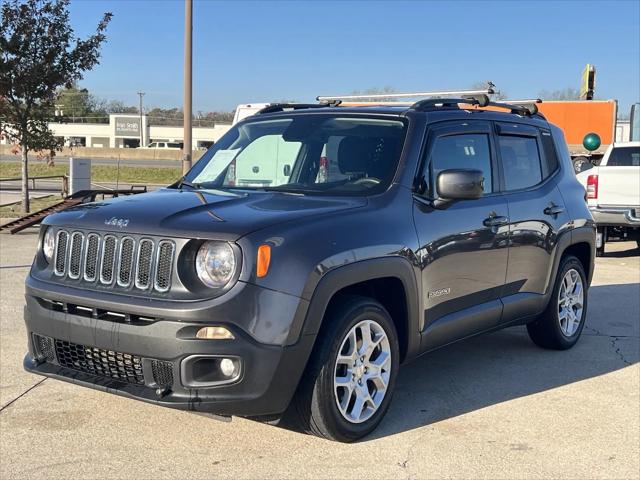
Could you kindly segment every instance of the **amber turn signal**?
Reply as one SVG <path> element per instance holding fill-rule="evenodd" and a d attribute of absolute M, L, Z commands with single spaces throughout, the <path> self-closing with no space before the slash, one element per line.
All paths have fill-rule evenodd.
<path fill-rule="evenodd" d="M 215 327 L 211 326 L 209 327 L 204 327 L 198 330 L 196 334 L 196 338 L 200 339 L 215 340 L 227 340 L 235 338 L 233 334 L 227 329 L 223 327 Z"/>
<path fill-rule="evenodd" d="M 258 250 L 257 261 L 257 277 L 260 278 L 264 277 L 267 275 L 270 263 L 271 253 L 271 248 L 268 244 L 264 244 L 259 246 Z"/>

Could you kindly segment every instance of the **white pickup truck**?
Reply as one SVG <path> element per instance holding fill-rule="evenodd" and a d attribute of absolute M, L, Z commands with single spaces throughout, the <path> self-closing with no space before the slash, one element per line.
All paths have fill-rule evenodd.
<path fill-rule="evenodd" d="M 597 226 L 597 255 L 601 257 L 604 253 L 606 241 L 618 239 L 627 240 L 636 240 L 640 249 L 640 142 L 612 143 L 608 148 L 600 164 L 583 171 L 577 175 L 578 180 L 585 186 L 588 204 Z"/>

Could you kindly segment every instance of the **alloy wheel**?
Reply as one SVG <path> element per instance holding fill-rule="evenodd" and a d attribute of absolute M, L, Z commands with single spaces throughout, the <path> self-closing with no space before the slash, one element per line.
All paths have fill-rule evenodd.
<path fill-rule="evenodd" d="M 363 320 L 351 328 L 343 340 L 337 355 L 334 377 L 334 394 L 337 406 L 343 418 L 352 423 L 361 423 L 369 419 L 379 408 L 386 394 L 391 372 L 391 346 L 385 330 L 376 322 L 372 320 Z"/>
<path fill-rule="evenodd" d="M 558 315 L 561 331 L 566 337 L 570 337 L 574 335 L 578 329 L 582 320 L 584 299 L 584 291 L 582 279 L 578 271 L 574 269 L 570 269 L 565 274 L 563 278 L 558 297 Z"/>

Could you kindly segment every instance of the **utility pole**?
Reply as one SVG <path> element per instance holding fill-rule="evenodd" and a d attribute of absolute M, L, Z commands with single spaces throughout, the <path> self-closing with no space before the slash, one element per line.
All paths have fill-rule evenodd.
<path fill-rule="evenodd" d="M 140 125 L 140 147 L 144 147 L 145 146 L 144 142 L 143 127 L 143 97 L 145 94 L 145 92 L 140 91 L 136 93 L 139 95 L 139 103 Z"/>
<path fill-rule="evenodd" d="M 183 123 L 184 137 L 182 167 L 184 175 L 191 168 L 192 162 L 192 32 L 193 28 L 192 19 L 192 10 L 193 4 L 192 0 L 185 0 L 184 59 L 184 94 L 183 117 Z"/>

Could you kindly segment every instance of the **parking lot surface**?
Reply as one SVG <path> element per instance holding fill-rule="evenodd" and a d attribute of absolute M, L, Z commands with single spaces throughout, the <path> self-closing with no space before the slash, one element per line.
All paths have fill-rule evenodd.
<path fill-rule="evenodd" d="M 541 350 L 532 344 L 522 326 L 461 342 L 426 355 L 403 367 L 391 407 L 379 429 L 363 441 L 349 445 L 326 441 L 290 430 L 239 418 L 227 423 L 194 414 L 158 407 L 26 373 L 21 366 L 26 347 L 26 335 L 22 319 L 23 283 L 36 246 L 36 229 L 30 229 L 13 236 L 0 234 L 0 478 L 243 478 L 477 478 L 504 479 L 527 478 L 640 478 L 640 251 L 630 242 L 608 245 L 609 256 L 597 259 L 594 281 L 589 294 L 589 312 L 583 337 L 572 351 L 561 352 Z"/>

